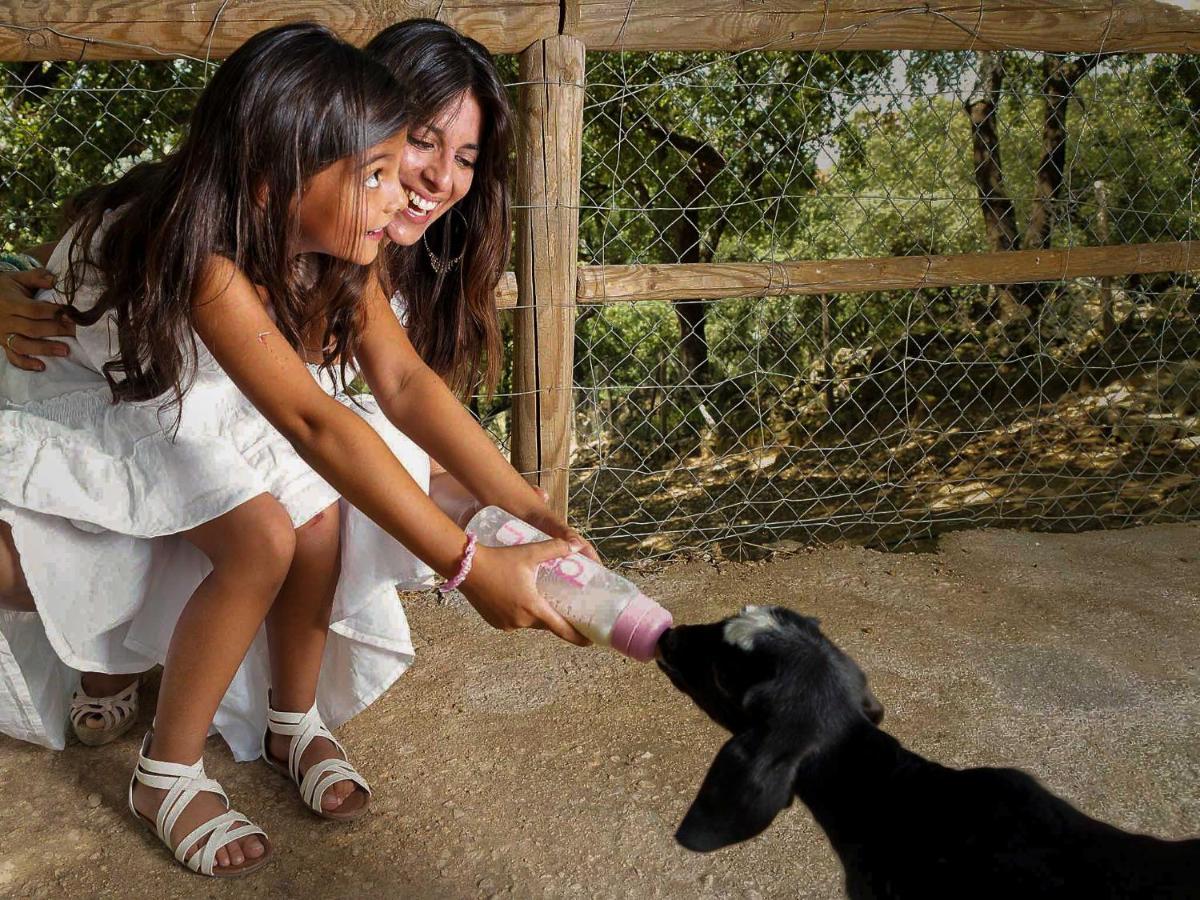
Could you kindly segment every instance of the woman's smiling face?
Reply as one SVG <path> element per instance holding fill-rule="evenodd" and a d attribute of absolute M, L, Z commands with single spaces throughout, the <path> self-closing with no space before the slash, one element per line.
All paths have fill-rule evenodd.
<path fill-rule="evenodd" d="M 400 160 L 399 173 L 402 207 L 386 229 L 387 236 L 397 244 L 407 246 L 416 243 L 431 224 L 443 215 L 469 191 L 473 180 L 475 163 L 481 151 L 482 112 L 479 103 L 470 92 L 464 92 L 441 111 L 432 122 L 415 127 L 410 131 Z"/>

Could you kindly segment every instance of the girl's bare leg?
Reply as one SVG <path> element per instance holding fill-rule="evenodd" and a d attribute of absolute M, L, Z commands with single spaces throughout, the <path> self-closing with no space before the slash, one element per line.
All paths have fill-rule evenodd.
<path fill-rule="evenodd" d="M 315 702 L 319 674 L 328 632 L 333 599 L 340 572 L 340 520 L 338 505 L 334 504 L 296 530 L 296 548 L 291 569 L 266 619 L 270 658 L 273 708 L 280 711 L 307 712 Z M 312 741 L 301 757 L 301 772 L 322 759 L 340 757 L 332 743 L 322 738 Z M 327 811 L 336 810 L 357 788 L 351 781 L 342 781 L 329 788 L 322 797 L 322 807 Z M 292 738 L 285 735 L 269 734 L 267 746 L 269 755 L 277 761 L 286 762 Z"/>
<path fill-rule="evenodd" d="M 202 756 L 205 738 L 219 704 L 288 573 L 297 539 L 288 514 L 273 497 L 264 494 L 183 535 L 209 557 L 213 568 L 188 601 L 173 632 L 160 685 L 154 733 L 148 755 L 157 760 L 191 765 Z M 225 809 L 218 795 L 202 792 L 188 805 L 174 827 L 171 837 L 176 842 Z M 216 853 L 217 866 L 239 865 L 266 852 L 259 836 L 250 836 L 224 846 Z M 137 783 L 134 790 L 134 807 L 152 820 L 166 793 Z"/>

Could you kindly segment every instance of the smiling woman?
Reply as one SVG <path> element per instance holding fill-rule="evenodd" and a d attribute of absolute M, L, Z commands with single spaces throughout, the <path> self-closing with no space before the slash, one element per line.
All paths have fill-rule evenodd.
<path fill-rule="evenodd" d="M 502 349 L 493 293 L 508 261 L 510 245 L 509 164 L 511 145 L 511 111 L 504 85 L 485 47 L 435 20 L 413 20 L 390 27 L 375 37 L 365 49 L 388 68 L 405 90 L 412 90 L 434 114 L 418 117 L 409 133 L 399 176 L 409 203 L 387 231 L 394 244 L 384 256 L 391 281 L 406 300 L 408 335 L 420 356 L 460 394 L 481 383 L 493 388 L 499 376 Z M 451 268 L 434 264 L 436 260 L 449 261 L 461 257 L 461 263 Z M 451 217 L 463 227 L 450 228 L 449 210 L 462 214 Z"/>
<path fill-rule="evenodd" d="M 428 226 L 461 200 L 471 188 L 479 146 L 483 115 L 479 103 L 471 93 L 463 92 L 452 104 L 441 110 L 434 121 L 415 127 L 408 138 L 403 168 L 408 177 L 405 184 L 408 203 L 389 230 L 389 236 L 401 246 L 415 243 L 414 233 L 424 238 Z"/>

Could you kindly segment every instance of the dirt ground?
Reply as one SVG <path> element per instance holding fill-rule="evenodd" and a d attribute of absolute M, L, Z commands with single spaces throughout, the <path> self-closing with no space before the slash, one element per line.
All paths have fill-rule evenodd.
<path fill-rule="evenodd" d="M 418 662 L 381 700 L 342 729 L 341 736 L 377 792 L 372 814 L 350 827 L 319 821 L 303 810 L 288 785 L 259 763 L 237 765 L 214 738 L 207 763 L 240 807 L 268 828 L 277 848 L 270 868 L 239 883 L 217 883 L 182 871 L 125 810 L 124 791 L 141 729 L 111 747 L 53 753 L 0 737 L 0 895 L 16 897 L 506 897 L 831 898 L 841 896 L 841 868 L 803 806 L 787 809 L 764 836 L 706 857 L 677 847 L 671 836 L 724 737 L 655 670 L 600 650 L 579 651 L 542 634 L 492 632 L 468 608 L 422 595 L 405 598 L 418 645 Z M 887 554 L 850 546 L 804 551 L 756 563 L 679 562 L 635 576 L 682 621 L 712 621 L 748 603 L 779 602 L 819 616 L 826 631 L 862 664 L 887 710 L 886 727 L 915 750 L 949 765 L 1023 766 L 1084 810 L 1123 827 L 1176 838 L 1200 833 L 1200 527 L 1170 525 L 1103 533 L 1052 535 L 999 531 L 958 532 L 941 539 L 936 553 Z"/>

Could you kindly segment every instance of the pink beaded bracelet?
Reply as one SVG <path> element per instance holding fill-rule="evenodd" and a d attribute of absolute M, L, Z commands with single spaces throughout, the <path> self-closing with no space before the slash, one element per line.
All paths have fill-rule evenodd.
<path fill-rule="evenodd" d="M 475 534 L 468 531 L 466 548 L 458 572 L 453 576 L 445 581 L 437 590 L 441 593 L 447 593 L 459 587 L 467 578 L 472 566 L 477 544 L 477 538 Z"/>

